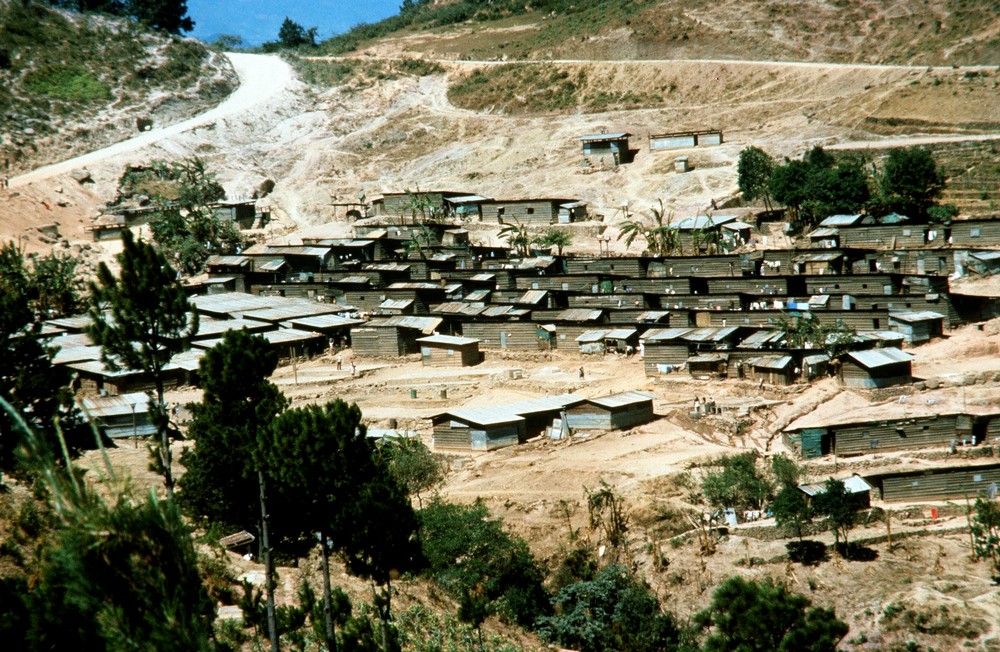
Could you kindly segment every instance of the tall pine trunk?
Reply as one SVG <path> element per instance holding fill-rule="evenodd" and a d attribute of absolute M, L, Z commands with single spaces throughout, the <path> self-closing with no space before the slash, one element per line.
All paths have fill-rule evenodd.
<path fill-rule="evenodd" d="M 266 489 L 263 471 L 258 470 L 259 498 L 261 513 L 261 530 L 264 558 L 268 629 L 272 652 L 280 652 L 277 630 L 274 595 L 275 583 L 269 535 L 269 518 L 266 503 Z"/>
<path fill-rule="evenodd" d="M 327 647 L 330 652 L 337 652 L 332 610 L 331 589 L 331 585 L 329 563 L 329 549 L 324 532 L 320 532 L 320 541 L 322 556 L 322 561 L 324 585 L 323 603 L 324 607 L 325 630 Z"/>

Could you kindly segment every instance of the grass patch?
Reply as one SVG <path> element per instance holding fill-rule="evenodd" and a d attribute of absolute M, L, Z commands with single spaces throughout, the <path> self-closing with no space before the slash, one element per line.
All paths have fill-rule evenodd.
<path fill-rule="evenodd" d="M 67 101 L 85 102 L 90 101 L 106 100 L 111 98 L 111 91 L 109 87 L 98 79 L 95 74 L 79 66 L 73 65 L 47 65 L 31 72 L 26 75 L 23 81 L 24 88 L 30 92 L 45 96 L 51 99 Z"/>
<path fill-rule="evenodd" d="M 397 60 L 351 59 L 328 61 L 308 60 L 290 56 L 289 60 L 305 83 L 322 88 L 328 88 L 347 85 L 365 87 L 377 81 L 384 81 L 407 77 L 418 77 L 442 73 L 445 69 L 434 61 L 406 58 Z"/>

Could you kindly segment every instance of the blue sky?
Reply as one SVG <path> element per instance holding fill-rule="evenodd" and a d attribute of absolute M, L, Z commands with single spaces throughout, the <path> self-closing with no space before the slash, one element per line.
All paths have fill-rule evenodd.
<path fill-rule="evenodd" d="M 195 22 L 195 29 L 188 35 L 207 41 L 213 40 L 220 34 L 240 35 L 249 45 L 258 45 L 266 41 L 276 40 L 280 26 L 286 16 L 306 28 L 317 27 L 320 40 L 345 32 L 358 23 L 373 22 L 397 13 L 402 0 L 276 0 L 187 0 L 188 14 Z"/>

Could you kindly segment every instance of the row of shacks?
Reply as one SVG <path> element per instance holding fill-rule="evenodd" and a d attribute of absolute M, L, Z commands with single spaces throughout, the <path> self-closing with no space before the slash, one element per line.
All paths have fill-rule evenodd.
<path fill-rule="evenodd" d="M 262 336 L 284 362 L 299 358 L 307 358 L 329 349 L 331 345 L 348 343 L 352 328 L 362 323 L 348 307 L 277 296 L 259 296 L 243 293 L 230 294 L 193 296 L 190 300 L 199 317 L 199 329 L 192 339 L 191 349 L 175 356 L 164 369 L 164 381 L 167 389 L 182 385 L 197 385 L 199 362 L 205 351 L 220 342 L 227 330 L 242 330 Z M 140 371 L 110 367 L 102 358 L 101 347 L 95 346 L 85 331 L 92 321 L 88 315 L 47 320 L 43 331 L 49 345 L 55 349 L 54 363 L 68 368 L 75 378 L 75 387 L 81 394 L 110 396 L 153 390 L 153 378 Z"/>
<path fill-rule="evenodd" d="M 358 235 L 362 240 L 315 239 L 295 248 L 260 246 L 239 256 L 211 258 L 201 291 L 217 292 L 227 287 L 213 282 L 219 279 L 255 293 L 306 297 L 355 307 L 362 315 L 374 318 L 372 328 L 408 328 L 400 321 L 378 322 L 396 317 L 440 318 L 439 333 L 480 340 L 482 348 L 526 350 L 574 347 L 590 352 L 628 349 L 645 336 L 642 349 L 659 347 L 662 333 L 647 333 L 652 329 L 689 328 L 735 328 L 726 336 L 701 342 L 681 360 L 651 360 L 646 367 L 651 376 L 718 349 L 724 351 L 695 361 L 695 366 L 713 365 L 734 376 L 751 369 L 773 382 L 820 364 L 813 351 L 783 356 L 774 339 L 733 359 L 734 339 L 757 336 L 761 341 L 777 337 L 774 322 L 809 315 L 824 323 L 841 322 L 860 331 L 860 348 L 926 341 L 962 321 L 959 308 L 949 295 L 947 277 L 936 273 L 884 272 L 877 261 L 888 252 L 845 251 L 814 253 L 773 249 L 742 255 L 611 258 L 562 258 L 550 256 L 510 260 L 506 249 L 471 245 L 461 230 L 438 225 L 438 242 L 418 252 L 393 248 L 414 237 L 412 228 L 387 226 Z M 397 355 L 419 350 L 412 340 L 396 347 Z M 425 328 L 399 340 L 431 335 Z M 385 346 L 371 355 L 392 355 Z M 739 364 L 749 358 L 757 364 Z"/>
<path fill-rule="evenodd" d="M 856 475 L 843 479 L 847 492 L 853 496 L 857 508 L 869 507 L 872 498 L 876 497 L 887 503 L 916 503 L 954 501 L 973 501 L 979 498 L 994 500 L 1000 493 L 1000 462 L 940 465 L 894 470 L 862 476 Z M 798 488 L 810 499 L 826 490 L 824 483 L 803 484 Z"/>
<path fill-rule="evenodd" d="M 561 438 L 582 432 L 626 430 L 651 421 L 655 418 L 652 395 L 633 391 L 600 397 L 586 398 L 571 394 L 541 397 L 510 404 L 452 409 L 433 416 L 433 445 L 439 449 L 486 451 L 523 442 L 546 433 L 553 438 Z"/>

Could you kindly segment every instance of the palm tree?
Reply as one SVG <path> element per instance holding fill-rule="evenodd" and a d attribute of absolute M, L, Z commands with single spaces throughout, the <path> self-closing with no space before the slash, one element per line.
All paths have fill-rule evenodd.
<path fill-rule="evenodd" d="M 667 210 L 662 199 L 658 199 L 658 205 L 650 208 L 653 225 L 648 227 L 646 223 L 634 220 L 630 220 L 623 222 L 619 232 L 618 240 L 626 239 L 626 251 L 637 237 L 642 237 L 646 242 L 646 251 L 653 256 L 668 256 L 681 248 L 677 229 L 671 224 L 673 216 L 672 210 Z"/>
<path fill-rule="evenodd" d="M 525 258 L 529 256 L 529 245 L 531 241 L 529 235 L 527 227 L 515 219 L 515 223 L 500 222 L 503 226 L 499 233 L 499 237 L 506 239 L 513 250 L 518 254 Z"/>
<path fill-rule="evenodd" d="M 553 246 L 557 247 L 557 255 L 562 257 L 564 247 L 569 246 L 572 242 L 572 237 L 570 233 L 564 231 L 560 231 L 556 229 L 551 229 L 543 235 L 537 236 L 532 240 L 532 244 L 549 248 Z"/>

